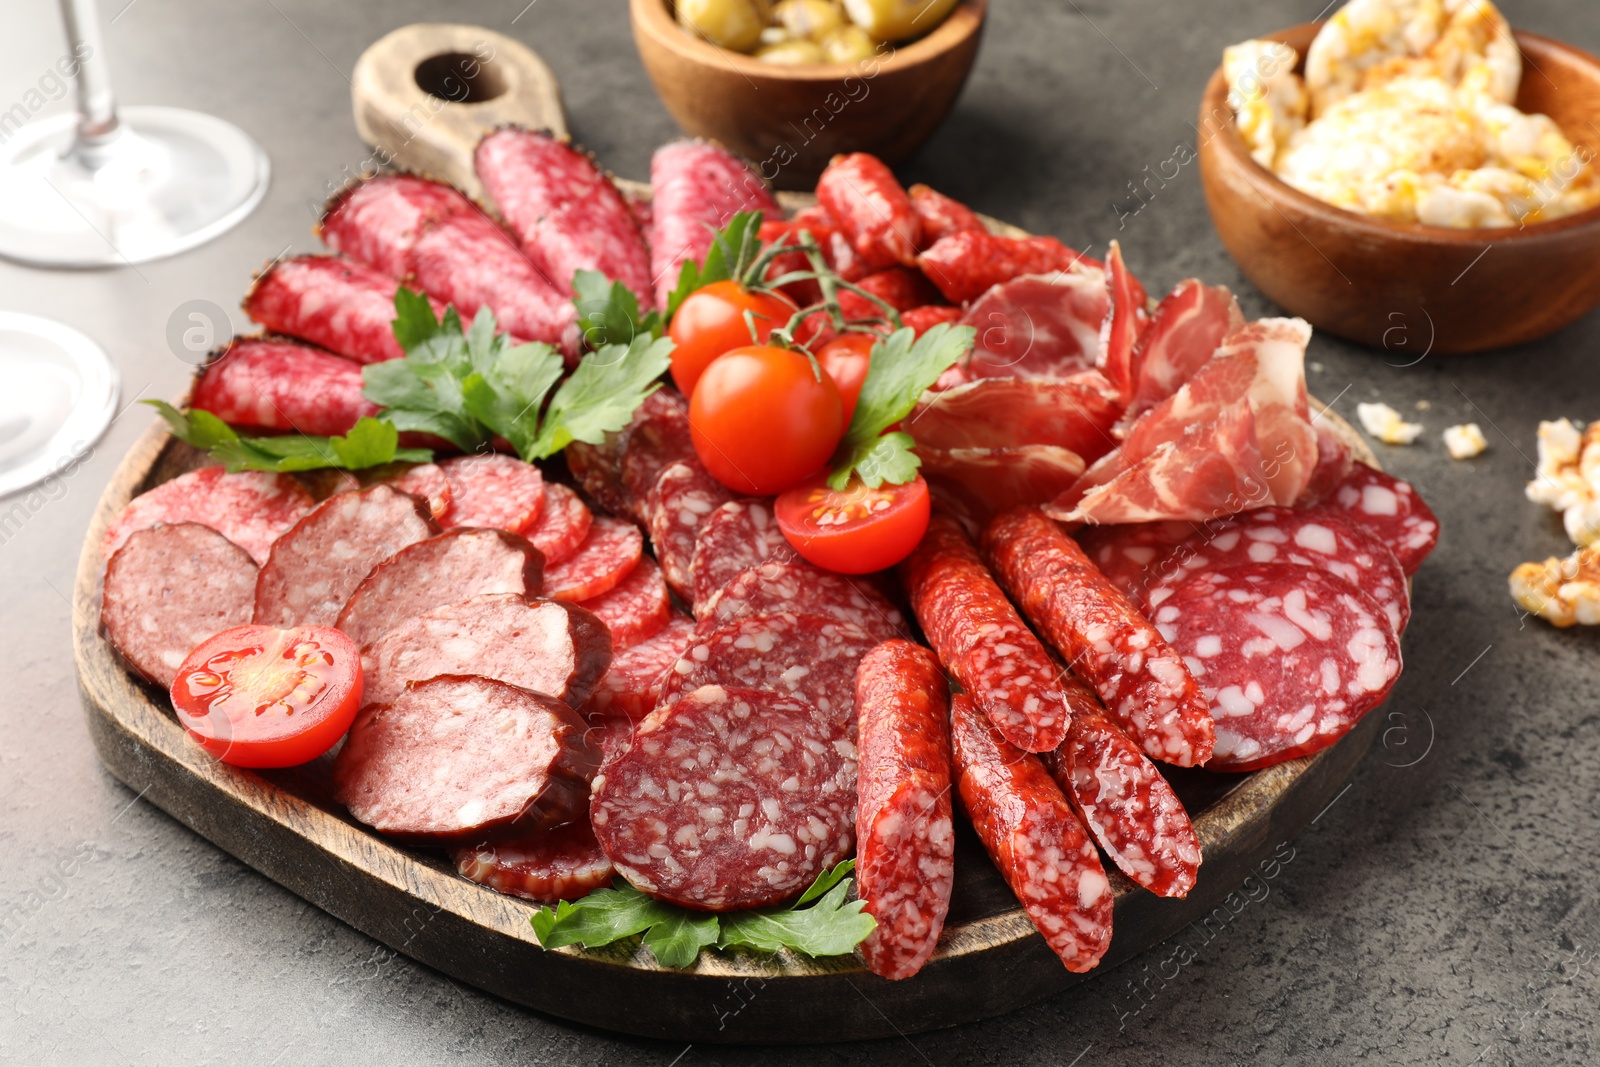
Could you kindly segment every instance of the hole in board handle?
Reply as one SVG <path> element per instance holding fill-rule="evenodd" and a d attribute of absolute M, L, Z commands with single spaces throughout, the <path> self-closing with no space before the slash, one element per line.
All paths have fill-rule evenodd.
<path fill-rule="evenodd" d="M 507 91 L 507 85 L 504 76 L 493 64 L 469 53 L 451 52 L 429 57 L 416 66 L 414 80 L 419 88 L 430 95 L 449 102 L 471 104 L 495 99 Z"/>

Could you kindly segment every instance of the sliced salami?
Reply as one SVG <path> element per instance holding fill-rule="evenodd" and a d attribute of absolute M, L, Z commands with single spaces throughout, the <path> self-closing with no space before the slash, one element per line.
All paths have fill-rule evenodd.
<path fill-rule="evenodd" d="M 421 682 L 398 694 L 393 703 L 369 704 L 358 714 L 335 761 L 333 775 L 338 797 L 358 821 L 402 840 L 426 844 L 472 843 L 536 833 L 584 817 L 589 781 L 598 765 L 599 752 L 587 743 L 583 722 L 563 702 L 498 681 L 479 677 L 444 676 Z"/>
<path fill-rule="evenodd" d="M 1181 520 L 1173 520 L 1113 526 L 1088 526 L 1080 529 L 1073 535 L 1086 554 L 1106 577 L 1135 604 L 1144 607 L 1149 590 L 1170 575 L 1168 557 L 1175 546 L 1185 541 L 1201 529 L 1201 525 Z"/>
<path fill-rule="evenodd" d="M 799 894 L 825 869 L 849 855 L 854 839 L 856 759 L 854 746 L 838 721 L 790 695 L 706 685 L 655 711 L 640 723 L 628 749 L 606 763 L 594 782 L 590 816 L 602 848 L 628 882 L 651 895 L 696 910 L 721 911 L 775 904 Z"/>
<path fill-rule="evenodd" d="M 908 191 L 912 206 L 920 221 L 920 248 L 927 248 L 949 234 L 965 230 L 981 231 L 987 229 L 979 216 L 964 204 L 923 184 L 915 184 Z"/>
<path fill-rule="evenodd" d="M 400 464 L 377 470 L 375 479 L 369 479 L 368 485 L 374 480 L 422 498 L 428 503 L 430 512 L 436 520 L 443 521 L 453 504 L 454 488 L 441 465 L 430 463 L 417 464 Z"/>
<path fill-rule="evenodd" d="M 857 253 L 873 267 L 879 270 L 897 264 L 915 267 L 922 242 L 921 218 L 910 197 L 884 162 L 869 153 L 857 152 L 834 157 L 817 181 L 816 192 L 818 200 L 851 243 Z"/>
<path fill-rule="evenodd" d="M 151 682 L 169 689 L 187 654 L 206 639 L 223 630 L 248 623 L 253 610 L 257 567 L 247 552 L 215 530 L 196 522 L 151 526 L 133 532 L 111 558 L 105 573 L 101 623 L 112 645 L 137 672 Z"/>
<path fill-rule="evenodd" d="M 569 443 L 563 451 L 569 470 L 585 494 L 604 510 L 619 516 L 631 516 L 630 498 L 622 482 L 621 461 L 626 438 L 625 433 L 608 433 L 599 445 L 576 441 Z"/>
<path fill-rule="evenodd" d="M 1408 575 L 1414 574 L 1437 544 L 1440 528 L 1437 517 L 1410 484 L 1360 462 L 1355 462 L 1345 480 L 1334 489 L 1320 506 L 1324 509 L 1340 513 L 1370 530 L 1391 549 Z"/>
<path fill-rule="evenodd" d="M 707 614 L 712 600 L 740 573 L 769 561 L 786 563 L 798 560 L 798 555 L 780 530 L 770 500 L 742 499 L 725 502 L 706 518 L 696 537 L 688 571 L 692 578 L 692 601 L 697 618 Z"/>
<path fill-rule="evenodd" d="M 273 542 L 316 506 L 313 497 L 301 483 L 288 475 L 253 471 L 229 473 L 221 467 L 206 467 L 182 474 L 135 497 L 110 523 L 101 543 L 102 556 L 107 559 L 136 531 L 160 524 L 196 523 L 212 528 L 245 550 L 258 564 L 266 561 Z"/>
<path fill-rule="evenodd" d="M 587 536 L 575 554 L 558 564 L 547 568 L 544 576 L 545 594 L 551 598 L 575 603 L 595 598 L 617 587 L 638 565 L 643 554 L 643 539 L 638 528 L 627 522 L 607 516 L 594 517 Z"/>
<path fill-rule="evenodd" d="M 1204 764 L 1210 756 L 1214 739 L 1211 719 L 1199 689 L 1180 656 L 1142 614 L 1090 561 L 1078 544 L 1036 508 L 1020 508 L 997 517 L 983 532 L 983 545 L 998 577 L 1033 623 L 1067 660 L 1071 670 L 1096 691 L 1115 719 L 1150 757 L 1185 766 Z"/>
<path fill-rule="evenodd" d="M 258 578 L 253 622 L 282 627 L 301 625 L 333 626 L 352 593 L 373 568 L 405 547 L 440 533 L 422 499 L 381 485 L 357 492 L 338 493 L 321 503 L 275 542 Z"/>
<path fill-rule="evenodd" d="M 699 465 L 690 436 L 687 401 L 676 391 L 663 388 L 651 394 L 636 411 L 626 434 L 619 461 L 620 476 L 624 490 L 624 505 L 616 514 L 632 516 L 642 522 L 649 522 L 648 506 L 657 481 L 666 468 L 681 461 Z"/>
<path fill-rule="evenodd" d="M 362 417 L 376 414 L 378 407 L 362 395 L 361 364 L 316 348 L 285 341 L 238 337 L 202 368 L 191 392 L 190 407 L 208 412 L 233 425 L 262 429 L 292 431 L 313 435 L 343 435 Z"/>
<path fill-rule="evenodd" d="M 1119 728 L 1101 715 L 1077 715 L 1064 745 L 1043 760 L 1097 842 L 1127 876 L 1157 895 L 1184 898 L 1195 884 L 1203 855 L 1186 810 L 1158 770 Z"/>
<path fill-rule="evenodd" d="M 943 926 L 954 881 L 954 836 L 952 815 L 948 688 L 936 657 L 926 648 L 896 638 L 878 645 L 863 658 L 858 669 L 855 698 L 859 717 L 859 752 L 856 874 L 859 896 L 879 924 L 860 947 L 869 968 L 884 978 L 903 979 L 915 974 L 931 955 Z"/>
<path fill-rule="evenodd" d="M 514 457 L 491 453 L 445 459 L 438 464 L 450 484 L 451 504 L 442 521 L 444 528 L 470 527 L 500 529 L 523 534 L 539 520 L 547 489 L 539 468 Z"/>
<path fill-rule="evenodd" d="M 1387 695 L 1401 669 L 1400 645 L 1382 609 L 1373 600 L 1330 572 L 1292 564 L 1267 563 L 1244 565 L 1198 574 L 1176 588 L 1153 613 L 1157 628 L 1181 654 L 1200 687 L 1215 722 L 1216 747 L 1207 769 L 1230 771 L 1254 770 L 1321 750 L 1338 740 Z"/>
<path fill-rule="evenodd" d="M 781 211 L 764 182 L 746 163 L 719 146 L 701 141 L 683 140 L 660 146 L 651 160 L 652 226 L 649 240 L 658 306 L 666 307 L 669 295 L 677 285 L 681 264 L 687 260 L 701 260 L 712 242 L 712 232 L 724 226 L 735 214 L 744 211 L 762 211 L 768 219 L 781 217 Z"/>
<path fill-rule="evenodd" d="M 1249 563 L 1291 563 L 1329 571 L 1366 593 L 1382 606 L 1396 634 L 1402 633 L 1411 613 L 1405 572 L 1396 558 L 1376 536 L 1335 511 L 1269 507 L 1242 513 L 1192 536 L 1172 548 L 1158 566 L 1163 576 L 1149 588 L 1144 604 L 1146 612 L 1156 609 L 1189 575 Z"/>
<path fill-rule="evenodd" d="M 329 247 L 399 280 L 413 273 L 413 248 L 423 232 L 438 220 L 454 215 L 479 213 L 478 207 L 450 185 L 409 175 L 381 175 L 364 181 L 330 201 L 319 227 L 319 234 Z"/>
<path fill-rule="evenodd" d="M 538 551 L 523 538 L 500 530 L 458 529 L 409 545 L 378 565 L 360 582 L 339 613 L 335 625 L 363 649 L 405 621 L 478 595 L 506 593 L 535 598 L 540 592 L 543 563 Z"/>
<path fill-rule="evenodd" d="M 1093 707 L 1093 701 L 1067 673 L 1059 668 L 1016 612 L 959 526 L 946 516 L 936 514 L 920 544 L 899 568 L 913 611 L 942 663 L 1010 741 L 1027 751 L 1047 751 L 1062 743 L 1076 709 Z"/>
<path fill-rule="evenodd" d="M 696 589 L 692 569 L 698 537 L 716 511 L 732 500 L 734 494 L 714 478 L 697 460 L 672 463 L 662 471 L 651 494 L 647 509 L 649 530 L 654 551 L 669 586 L 686 602 L 694 602 Z"/>
<path fill-rule="evenodd" d="M 1070 972 L 1086 972 L 1096 966 L 1110 945 L 1114 897 L 1097 852 L 1074 810 L 1038 758 L 1009 744 L 968 696 L 961 694 L 952 698 L 952 744 L 959 797 L 985 849 L 1045 940 Z"/>
<path fill-rule="evenodd" d="M 404 621 L 362 651 L 366 702 L 391 704 L 411 684 L 442 675 L 470 674 L 495 679 L 560 700 L 574 708 L 582 707 L 612 659 L 611 639 L 604 626 L 590 613 L 572 605 L 509 594 L 487 594 L 445 606 Z"/>
<path fill-rule="evenodd" d="M 789 693 L 832 718 L 852 737 L 855 726 L 854 694 L 856 670 L 860 659 L 878 643 L 871 635 L 853 625 L 818 616 L 782 612 L 740 618 L 694 640 L 664 678 L 660 695 L 661 704 L 669 704 L 702 685 L 768 689 Z"/>
<path fill-rule="evenodd" d="M 669 592 L 658 565 L 650 558 L 644 556 L 620 584 L 598 597 L 580 602 L 580 606 L 590 611 L 606 625 L 611 634 L 614 650 L 626 649 L 652 637 L 672 619 L 673 609 Z"/>
<path fill-rule="evenodd" d="M 906 636 L 908 629 L 904 615 L 884 596 L 864 580 L 826 571 L 804 561 L 769 561 L 742 571 L 715 594 L 697 617 L 697 627 L 702 634 L 741 617 L 783 611 L 822 616 L 853 624 L 880 641 Z"/>
<path fill-rule="evenodd" d="M 584 710 L 592 722 L 642 719 L 657 706 L 666 675 L 688 648 L 695 636 L 694 620 L 678 614 L 651 638 L 617 653 L 596 687 L 589 703 Z"/>
<path fill-rule="evenodd" d="M 454 851 L 452 858 L 460 875 L 502 893 L 547 903 L 580 898 L 592 890 L 611 884 L 615 870 L 599 845 L 587 818 L 582 818 L 538 835 Z"/>
<path fill-rule="evenodd" d="M 548 566 L 562 563 L 575 555 L 587 537 L 593 521 L 592 513 L 579 496 L 569 488 L 559 483 L 546 483 L 544 500 L 537 521 L 524 533 L 543 555 Z"/>
<path fill-rule="evenodd" d="M 305 255 L 274 262 L 254 283 L 243 305 L 250 318 L 269 331 L 314 344 L 362 364 L 402 358 L 405 354 L 394 336 L 395 294 L 398 287 L 395 277 L 358 262 L 338 256 Z M 435 316 L 444 313 L 444 306 L 435 302 Z"/>

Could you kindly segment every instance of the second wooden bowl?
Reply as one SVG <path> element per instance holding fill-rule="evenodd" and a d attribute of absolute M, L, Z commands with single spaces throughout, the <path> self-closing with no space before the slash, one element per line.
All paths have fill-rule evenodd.
<path fill-rule="evenodd" d="M 632 28 L 641 59 L 668 111 L 689 135 L 713 138 L 752 161 L 764 177 L 780 188 L 809 189 L 834 154 L 866 150 L 894 165 L 920 146 L 946 117 L 967 78 L 976 57 L 988 0 L 962 0 L 933 32 L 862 63 L 782 67 L 714 46 L 679 27 L 666 0 L 630 0 Z"/>
<path fill-rule="evenodd" d="M 1464 353 L 1523 343 L 1565 327 L 1600 303 L 1600 208 L 1517 228 L 1463 230 L 1387 221 L 1334 207 L 1287 185 L 1251 158 L 1235 128 L 1220 67 L 1207 85 L 1200 109 L 1199 161 L 1207 204 L 1221 239 L 1248 278 L 1276 303 L 1322 330 L 1414 360 L 1428 353 Z M 1600 145 L 1600 59 L 1549 38 L 1519 31 L 1515 35 L 1526 61 L 1517 105 L 1522 111 L 1549 114 L 1592 162 Z M 1290 44 L 1303 56 L 1321 23 L 1308 23 L 1266 36 Z"/>

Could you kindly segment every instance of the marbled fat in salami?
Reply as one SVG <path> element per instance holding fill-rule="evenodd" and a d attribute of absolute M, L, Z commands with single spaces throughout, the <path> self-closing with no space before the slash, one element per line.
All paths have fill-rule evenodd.
<path fill-rule="evenodd" d="M 318 230 L 327 246 L 398 280 L 410 276 L 414 270 L 413 249 L 424 231 L 441 219 L 455 215 L 480 213 L 476 204 L 447 184 L 409 175 L 380 175 L 359 183 L 330 201 Z"/>
<path fill-rule="evenodd" d="M 605 763 L 593 784 L 591 817 L 599 843 L 618 870 L 631 883 L 650 895 L 696 910 L 723 911 L 780 903 L 800 893 L 823 871 L 851 853 L 856 813 L 856 751 L 843 726 L 834 718 L 789 695 L 708 684 L 653 712 L 640 723 L 627 750 Z"/>
<path fill-rule="evenodd" d="M 695 620 L 680 614 L 675 616 L 656 634 L 640 643 L 616 653 L 608 669 L 598 683 L 584 712 L 592 720 L 621 717 L 636 720 L 648 715 L 657 705 L 666 676 L 695 638 Z"/>
<path fill-rule="evenodd" d="M 1201 524 L 1178 520 L 1111 526 L 1086 526 L 1076 531 L 1073 536 L 1096 566 L 1130 601 L 1146 610 L 1146 598 L 1150 590 L 1161 583 L 1179 564 L 1167 561 L 1172 549 L 1203 528 Z"/>
<path fill-rule="evenodd" d="M 771 500 L 748 498 L 725 502 L 706 518 L 696 537 L 689 569 L 692 580 L 692 601 L 697 618 L 708 613 L 711 601 L 733 579 L 743 571 L 769 561 L 792 562 L 799 556 L 778 527 Z"/>
<path fill-rule="evenodd" d="M 156 525 L 134 531 L 111 557 L 104 579 L 101 624 L 112 645 L 137 672 L 151 682 L 169 689 L 187 654 L 206 639 L 224 630 L 250 622 L 254 601 L 257 567 L 247 552 L 215 530 L 196 522 Z"/>
<path fill-rule="evenodd" d="M 614 650 L 626 649 L 652 637 L 672 619 L 673 609 L 668 589 L 657 564 L 651 558 L 643 557 L 624 580 L 613 589 L 597 597 L 582 601 L 578 605 L 595 614 L 607 627 L 611 634 Z"/>
<path fill-rule="evenodd" d="M 406 355 L 393 334 L 397 283 L 391 275 L 341 256 L 306 255 L 275 262 L 258 278 L 243 303 L 248 316 L 267 330 L 314 344 L 362 364 L 398 359 Z M 434 302 L 435 316 L 443 315 L 444 305 Z"/>
<path fill-rule="evenodd" d="M 548 566 L 562 563 L 574 556 L 585 540 L 592 525 L 593 517 L 588 507 L 576 493 L 560 483 L 546 483 L 545 496 L 537 521 L 523 533 L 542 553 Z"/>
<path fill-rule="evenodd" d="M 159 524 L 198 523 L 216 530 L 246 551 L 258 564 L 266 561 L 273 542 L 316 506 L 312 496 L 296 479 L 284 474 L 250 471 L 230 473 L 218 465 L 187 472 L 137 496 L 110 522 L 101 544 L 102 556 L 108 559 L 135 531 Z"/>
<path fill-rule="evenodd" d="M 651 165 L 652 204 L 651 265 L 658 305 L 664 308 L 678 281 L 680 267 L 685 260 L 702 260 L 713 239 L 712 234 L 739 212 L 762 211 L 766 218 L 781 218 L 781 211 L 762 179 L 743 161 L 715 144 L 683 139 L 659 147 L 653 155 Z"/>
<path fill-rule="evenodd" d="M 592 890 L 610 885 L 616 872 L 601 848 L 586 817 L 540 834 L 455 851 L 451 855 L 460 875 L 500 892 L 546 903 L 580 898 Z"/>
<path fill-rule="evenodd" d="M 1292 564 L 1265 562 L 1200 573 L 1178 586 L 1154 611 L 1155 624 L 1195 677 L 1215 723 L 1216 746 L 1207 769 L 1230 771 L 1255 770 L 1327 748 L 1387 696 L 1401 670 L 1400 645 L 1382 609 L 1373 600 L 1330 572 Z"/>
<path fill-rule="evenodd" d="M 650 496 L 647 509 L 649 530 L 653 548 L 669 586 L 685 601 L 693 602 L 696 587 L 692 567 L 699 534 L 717 510 L 732 499 L 734 494 L 714 478 L 697 459 L 672 464 L 662 471 Z"/>
<path fill-rule="evenodd" d="M 1435 515 L 1410 484 L 1356 461 L 1344 482 L 1338 485 L 1323 502 L 1322 508 L 1342 514 L 1370 530 L 1393 551 L 1408 575 L 1414 574 L 1437 544 L 1440 527 Z"/>
<path fill-rule="evenodd" d="M 707 633 L 721 625 L 745 616 L 785 611 L 822 616 L 853 624 L 880 641 L 908 635 L 908 625 L 902 613 L 881 593 L 865 580 L 826 571 L 802 560 L 784 562 L 770 560 L 740 572 L 715 594 L 697 617 L 697 631 Z"/>
<path fill-rule="evenodd" d="M 361 417 L 375 415 L 379 407 L 362 395 L 361 365 L 350 359 L 293 342 L 238 337 L 200 371 L 191 394 L 190 407 L 211 412 L 224 421 L 237 426 L 328 436 L 346 434 Z"/>
<path fill-rule="evenodd" d="M 451 505 L 441 521 L 445 528 L 470 527 L 499 529 L 522 535 L 538 522 L 547 490 L 539 467 L 510 456 L 491 453 L 444 459 L 438 465 L 451 486 Z"/>
<path fill-rule="evenodd" d="M 544 577 L 545 595 L 555 599 L 575 603 L 601 596 L 621 584 L 640 562 L 643 552 L 643 539 L 638 529 L 630 523 L 607 516 L 593 518 L 588 534 L 576 553 L 560 563 L 546 568 Z"/>

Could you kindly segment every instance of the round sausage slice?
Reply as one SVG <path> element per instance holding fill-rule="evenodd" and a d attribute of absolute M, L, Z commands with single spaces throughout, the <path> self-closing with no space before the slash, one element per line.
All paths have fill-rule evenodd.
<path fill-rule="evenodd" d="M 420 843 L 481 842 L 500 836 L 531 834 L 584 817 L 589 781 L 598 764 L 598 750 L 588 743 L 582 721 L 560 701 L 488 678 L 444 675 L 409 687 L 391 704 L 370 704 L 359 713 L 334 764 L 334 780 L 338 797 L 357 820 L 385 834 Z"/>
<path fill-rule="evenodd" d="M 555 829 L 525 838 L 457 850 L 452 857 L 460 875 L 500 892 L 548 903 L 582 897 L 592 890 L 611 884 L 615 869 L 599 845 L 587 819 L 579 819 Z"/>

